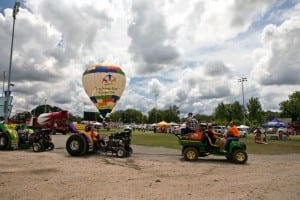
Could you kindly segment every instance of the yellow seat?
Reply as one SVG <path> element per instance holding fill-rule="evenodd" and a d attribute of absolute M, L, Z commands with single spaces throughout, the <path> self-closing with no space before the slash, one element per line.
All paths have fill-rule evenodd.
<path fill-rule="evenodd" d="M 206 133 L 206 136 L 211 146 L 218 147 L 220 146 L 216 146 L 218 145 L 212 143 L 211 139 Z"/>

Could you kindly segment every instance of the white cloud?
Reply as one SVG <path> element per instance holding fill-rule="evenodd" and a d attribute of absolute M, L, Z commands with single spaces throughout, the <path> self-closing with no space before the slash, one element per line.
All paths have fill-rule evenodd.
<path fill-rule="evenodd" d="M 159 93 L 156 104 L 160 110 L 176 104 L 182 113 L 189 112 L 211 114 L 215 106 L 222 101 L 229 103 L 236 101 L 242 102 L 241 93 L 241 84 L 236 80 L 243 76 L 249 77 L 244 86 L 246 100 L 252 96 L 259 97 L 265 109 L 278 109 L 278 103 L 288 98 L 289 94 L 299 88 L 298 70 L 299 60 L 299 7 L 296 2 L 285 8 L 284 3 L 273 0 L 253 1 L 232 0 L 228 1 L 216 0 L 212 1 L 192 0 L 153 1 L 139 0 L 102 1 L 92 0 L 81 1 L 53 0 L 27 0 L 26 4 L 27 8 L 21 8 L 16 20 L 15 39 L 13 56 L 12 81 L 16 84 L 13 89 L 15 110 L 24 109 L 24 103 L 31 109 L 47 100 L 47 103 L 67 109 L 75 114 L 82 115 L 83 109 L 96 111 L 82 88 L 81 77 L 85 68 L 91 64 L 104 61 L 120 65 L 127 76 L 127 85 L 124 93 L 114 110 L 132 108 L 146 113 L 155 107 L 155 94 Z M 0 17 L 0 58 L 1 73 L 8 70 L 12 24 L 11 9 L 7 7 Z"/>

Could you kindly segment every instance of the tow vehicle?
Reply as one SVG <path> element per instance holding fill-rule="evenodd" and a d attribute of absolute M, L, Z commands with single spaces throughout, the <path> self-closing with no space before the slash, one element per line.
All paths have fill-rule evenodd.
<path fill-rule="evenodd" d="M 66 142 L 66 148 L 68 153 L 72 156 L 83 156 L 87 154 L 88 153 L 106 153 L 104 154 L 111 153 L 112 155 L 116 154 L 115 155 L 120 158 L 128 156 L 132 156 L 131 155 L 133 151 L 130 145 L 131 143 L 131 131 L 126 131 L 114 133 L 108 136 L 104 136 L 104 138 L 100 140 L 96 141 L 93 141 L 92 137 L 84 131 L 79 131 L 81 132 L 75 133 L 68 138 Z"/>

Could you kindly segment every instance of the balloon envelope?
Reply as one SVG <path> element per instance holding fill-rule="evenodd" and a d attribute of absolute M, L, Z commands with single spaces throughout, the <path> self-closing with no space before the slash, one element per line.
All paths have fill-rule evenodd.
<path fill-rule="evenodd" d="M 85 91 L 100 113 L 101 117 L 106 117 L 107 114 L 110 113 L 115 106 L 117 102 L 120 98 L 124 90 L 126 83 L 126 79 L 125 74 L 119 66 L 108 64 L 96 64 L 90 66 L 86 68 L 85 72 L 83 73 L 82 80 Z"/>

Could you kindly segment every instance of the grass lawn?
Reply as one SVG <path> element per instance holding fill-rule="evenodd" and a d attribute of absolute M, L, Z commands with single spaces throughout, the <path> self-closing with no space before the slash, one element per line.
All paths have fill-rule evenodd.
<path fill-rule="evenodd" d="M 247 144 L 247 152 L 251 154 L 283 154 L 296 153 L 300 153 L 300 135 L 290 135 L 291 140 L 287 141 L 269 140 L 268 139 L 267 144 L 258 144 L 254 143 L 254 138 L 253 134 L 249 134 L 247 138 L 242 138 L 239 140 Z M 145 132 L 133 131 L 132 138 L 132 144 L 136 145 L 153 146 L 157 146 L 169 148 L 174 149 L 181 149 L 181 145 L 179 145 L 177 137 L 172 134 Z"/>

